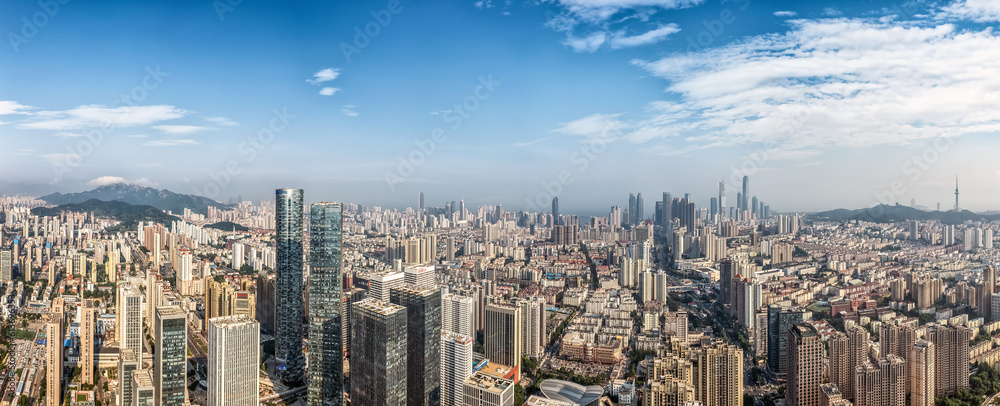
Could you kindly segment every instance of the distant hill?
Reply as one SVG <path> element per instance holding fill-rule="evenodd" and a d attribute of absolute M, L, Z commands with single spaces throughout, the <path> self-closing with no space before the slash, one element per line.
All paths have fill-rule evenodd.
<path fill-rule="evenodd" d="M 162 190 L 130 184 L 120 183 L 98 187 L 90 191 L 68 194 L 56 193 L 40 197 L 41 200 L 54 205 L 75 204 L 95 199 L 107 202 L 116 201 L 136 205 L 147 205 L 162 210 L 167 210 L 176 214 L 183 214 L 185 207 L 198 214 L 207 214 L 207 207 L 214 207 L 225 210 L 231 207 L 208 198 L 200 196 L 179 194 L 166 190 Z"/>
<path fill-rule="evenodd" d="M 221 222 L 212 224 L 208 225 L 205 225 L 204 228 L 211 228 L 220 230 L 225 231 L 233 231 L 235 228 L 235 231 L 248 231 L 247 227 L 231 222 Z"/>
<path fill-rule="evenodd" d="M 815 220 L 825 220 L 834 221 L 855 220 L 885 223 L 900 222 L 910 220 L 936 220 L 946 224 L 960 224 L 966 221 L 987 221 L 1000 220 L 1000 215 L 994 214 L 984 215 L 965 210 L 957 212 L 953 211 L 926 211 L 907 206 L 898 205 L 887 205 L 883 204 L 871 208 L 851 210 L 847 209 L 839 209 L 810 214 L 808 217 Z"/>
<path fill-rule="evenodd" d="M 135 205 L 118 201 L 103 201 L 95 199 L 91 199 L 81 203 L 66 204 L 53 207 L 40 207 L 32 209 L 32 214 L 40 216 L 55 216 L 64 212 L 92 212 L 98 217 L 107 217 L 115 219 L 122 223 L 116 229 L 125 230 L 134 230 L 140 222 L 155 222 L 168 225 L 173 221 L 180 221 L 179 217 L 169 215 L 154 207 L 146 205 Z"/>

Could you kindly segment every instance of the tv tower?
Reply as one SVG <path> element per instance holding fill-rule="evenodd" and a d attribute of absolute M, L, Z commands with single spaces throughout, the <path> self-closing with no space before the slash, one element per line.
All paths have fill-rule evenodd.
<path fill-rule="evenodd" d="M 955 205 L 954 209 L 956 212 L 960 211 L 959 198 L 958 177 L 956 174 L 956 179 L 955 200 Z"/>

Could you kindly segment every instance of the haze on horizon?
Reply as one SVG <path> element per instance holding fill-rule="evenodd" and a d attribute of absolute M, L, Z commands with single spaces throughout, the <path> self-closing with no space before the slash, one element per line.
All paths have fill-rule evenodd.
<path fill-rule="evenodd" d="M 500 203 L 507 210 L 548 210 L 548 201 L 557 194 L 564 213 L 604 215 L 612 205 L 626 206 L 629 193 L 643 193 L 648 213 L 663 192 L 690 196 L 703 208 L 725 180 L 731 206 L 743 175 L 751 176 L 751 192 L 777 212 L 861 208 L 883 203 L 952 208 L 956 174 L 960 179 L 962 208 L 977 211 L 1000 209 L 1000 162 L 994 158 L 1000 149 L 1000 68 L 995 61 L 1000 52 L 1000 5 L 974 0 L 943 2 L 842 1 L 792 2 L 771 1 L 635 0 L 526 2 L 481 0 L 448 2 L 246 3 L 221 8 L 205 1 L 147 4 L 66 3 L 39 25 L 32 18 L 45 11 L 35 3 L 7 4 L 0 31 L 8 33 L 0 65 L 0 193 L 37 195 L 85 191 L 110 182 L 123 181 L 226 201 L 238 195 L 248 200 L 270 200 L 276 187 L 303 187 L 307 201 L 331 200 L 387 207 L 412 207 L 422 191 L 429 207 L 464 198 L 468 207 Z"/>

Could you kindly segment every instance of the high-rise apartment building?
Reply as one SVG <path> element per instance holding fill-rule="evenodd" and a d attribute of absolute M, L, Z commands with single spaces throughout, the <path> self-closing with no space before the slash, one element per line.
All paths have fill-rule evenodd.
<path fill-rule="evenodd" d="M 153 367 L 154 388 L 157 406 L 184 406 L 187 401 L 187 383 L 186 379 L 187 365 L 187 359 L 186 312 L 178 306 L 160 306 L 155 309 L 154 339 L 156 344 L 154 348 L 155 352 Z"/>
<path fill-rule="evenodd" d="M 820 386 L 823 382 L 824 362 L 824 346 L 818 331 L 809 324 L 798 324 L 788 331 L 788 359 L 786 393 L 786 405 L 791 406 L 820 406 Z"/>
<path fill-rule="evenodd" d="M 848 329 L 846 334 L 838 332 L 829 340 L 830 346 L 829 362 L 830 366 L 830 382 L 837 385 L 844 399 L 855 401 L 855 373 L 858 367 L 863 365 L 868 359 L 868 354 L 870 335 L 864 328 L 856 325 Z"/>
<path fill-rule="evenodd" d="M 277 189 L 276 194 L 275 224 L 276 256 L 276 270 L 275 357 L 282 381 L 288 384 L 297 385 L 302 382 L 304 373 L 303 332 L 304 309 L 303 288 L 303 191 L 299 189 Z"/>
<path fill-rule="evenodd" d="M 2 246 L 0 249 L 0 281 L 9 282 L 13 280 L 13 272 L 12 267 L 14 260 L 10 246 Z"/>
<path fill-rule="evenodd" d="M 855 374 L 855 397 L 854 406 L 906 406 L 905 379 L 906 381 L 905 366 L 903 358 L 890 354 L 877 360 L 868 360 L 857 367 Z"/>
<path fill-rule="evenodd" d="M 522 318 L 522 325 L 521 329 L 522 341 L 522 355 L 530 357 L 540 359 L 542 355 L 546 343 L 545 328 L 545 303 L 543 298 L 531 298 L 518 300 L 517 305 L 521 310 Z"/>
<path fill-rule="evenodd" d="M 416 287 L 433 287 L 436 285 L 435 280 L 435 268 L 432 266 L 412 266 L 404 268 L 404 276 L 403 280 L 404 284 Z"/>
<path fill-rule="evenodd" d="M 879 340 L 880 352 L 883 356 L 892 354 L 903 359 L 903 363 L 908 369 L 911 364 L 910 359 L 917 335 L 913 326 L 908 324 L 894 324 L 884 323 L 879 330 Z M 905 379 L 905 389 L 906 393 L 911 393 L 911 383 L 909 379 Z"/>
<path fill-rule="evenodd" d="M 313 406 L 339 405 L 343 403 L 343 363 L 342 292 L 343 208 L 340 203 L 317 203 L 311 205 L 310 228 L 309 329 L 308 405 Z"/>
<path fill-rule="evenodd" d="M 369 298 L 353 304 L 351 314 L 352 330 L 350 371 L 351 375 L 350 398 L 352 404 L 385 406 L 403 406 L 407 404 L 407 364 L 408 360 L 407 321 L 407 313 L 404 307 Z"/>
<path fill-rule="evenodd" d="M 81 317 L 79 324 L 81 381 L 84 384 L 91 385 L 95 385 L 95 373 L 96 367 L 94 362 L 95 356 L 96 314 L 97 310 L 92 299 L 87 299 L 83 303 L 80 313 Z"/>
<path fill-rule="evenodd" d="M 743 350 L 737 347 L 718 341 L 695 351 L 696 357 L 694 367 L 694 376 L 697 398 L 703 406 L 741 406 L 743 401 Z"/>
<path fill-rule="evenodd" d="M 440 290 L 430 288 L 405 286 L 391 289 L 390 294 L 391 303 L 404 307 L 407 315 L 407 338 L 408 348 L 406 372 L 407 370 L 407 406 L 425 406 L 438 405 L 440 401 L 440 365 L 441 357 L 440 346 L 442 321 L 441 298 Z"/>
<path fill-rule="evenodd" d="M 450 331 L 442 331 L 440 335 L 440 406 L 459 406 L 464 405 L 464 381 L 471 376 L 473 364 L 473 353 L 474 339 L 470 336 Z"/>
<path fill-rule="evenodd" d="M 917 340 L 913 347 L 906 368 L 908 372 L 908 377 L 911 401 L 911 406 L 933 406 L 935 399 L 935 354 L 934 344 L 928 341 L 922 340 Z"/>
<path fill-rule="evenodd" d="M 50 312 L 50 321 L 45 325 L 46 339 L 46 378 L 47 382 L 46 391 L 46 406 L 62 406 L 62 389 L 64 361 L 63 356 L 63 338 L 65 333 L 63 328 L 64 322 L 64 306 L 62 298 L 58 297 L 52 300 Z"/>
<path fill-rule="evenodd" d="M 208 406 L 256 406 L 259 402 L 259 372 L 258 363 L 260 359 L 260 331 L 258 322 L 246 315 L 233 315 L 210 319 L 207 334 L 208 344 L 207 367 L 208 374 L 207 381 Z"/>
<path fill-rule="evenodd" d="M 368 297 L 385 302 L 389 302 L 390 298 L 390 290 L 395 287 L 399 287 L 403 286 L 405 282 L 404 278 L 405 276 L 403 272 L 391 271 L 386 271 L 369 275 L 369 280 L 368 289 L 369 287 Z"/>
<path fill-rule="evenodd" d="M 953 394 L 964 388 L 969 387 L 969 342 L 973 336 L 968 328 L 939 325 L 934 325 L 927 328 L 926 340 L 933 343 L 934 355 L 935 398 Z"/>
<path fill-rule="evenodd" d="M 120 348 L 123 350 L 128 349 L 134 352 L 138 358 L 141 358 L 144 337 L 143 330 L 143 322 L 145 297 L 136 286 L 127 284 L 119 284 L 119 291 L 118 309 L 116 315 L 116 326 L 120 339 Z"/>
<path fill-rule="evenodd" d="M 475 303 L 473 298 L 455 294 L 449 293 L 442 295 L 442 330 L 456 333 L 467 336 L 475 336 L 474 317 Z"/>

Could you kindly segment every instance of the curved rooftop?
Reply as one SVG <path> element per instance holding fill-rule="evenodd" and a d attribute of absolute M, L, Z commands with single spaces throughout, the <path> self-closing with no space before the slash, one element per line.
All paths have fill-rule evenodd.
<path fill-rule="evenodd" d="M 540 389 L 543 395 L 548 398 L 559 401 L 575 403 L 584 406 L 594 403 L 603 395 L 604 391 L 602 387 L 594 385 L 586 386 L 567 381 L 555 379 L 548 379 L 540 383 Z"/>

